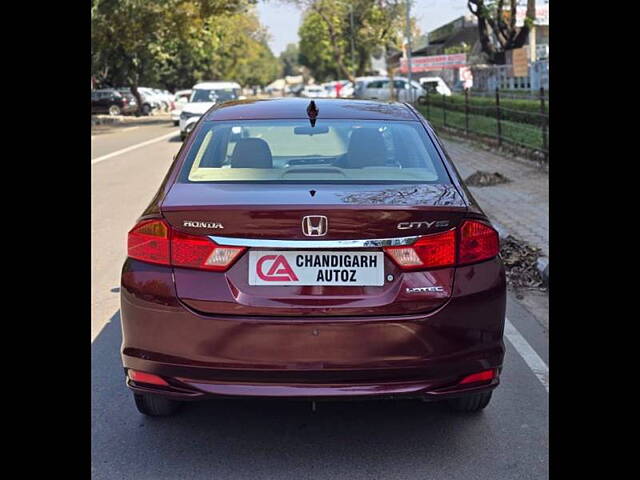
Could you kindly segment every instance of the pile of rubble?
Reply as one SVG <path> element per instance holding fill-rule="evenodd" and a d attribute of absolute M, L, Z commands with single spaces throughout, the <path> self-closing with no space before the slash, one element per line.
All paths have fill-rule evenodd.
<path fill-rule="evenodd" d="M 508 284 L 515 289 L 530 288 L 545 289 L 545 287 L 541 273 L 538 267 L 538 259 L 541 254 L 541 250 L 530 246 L 525 242 L 516 238 L 510 234 L 501 240 L 501 256 L 505 267 L 507 280 Z"/>
<path fill-rule="evenodd" d="M 491 173 L 479 170 L 474 173 L 465 179 L 465 183 L 469 186 L 481 187 L 486 186 L 490 186 L 510 182 L 511 180 L 506 177 L 498 172 Z"/>

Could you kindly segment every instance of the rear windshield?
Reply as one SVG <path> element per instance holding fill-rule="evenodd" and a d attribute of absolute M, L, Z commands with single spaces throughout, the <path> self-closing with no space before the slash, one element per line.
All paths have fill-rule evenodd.
<path fill-rule="evenodd" d="M 201 102 L 208 102 L 225 101 L 232 100 L 237 98 L 237 94 L 235 89 L 231 88 L 221 88 L 217 89 L 199 89 L 193 90 L 191 95 L 190 102 L 194 103 Z"/>
<path fill-rule="evenodd" d="M 308 120 L 256 120 L 252 121 L 205 121 L 196 133 L 179 177 L 181 182 L 261 182 L 284 183 L 319 182 L 332 183 L 451 183 L 431 140 L 420 123 L 411 121 L 338 120 L 318 120 L 313 128 Z"/>

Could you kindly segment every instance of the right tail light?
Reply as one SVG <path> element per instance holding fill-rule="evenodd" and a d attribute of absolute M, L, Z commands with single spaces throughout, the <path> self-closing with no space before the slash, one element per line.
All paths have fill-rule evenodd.
<path fill-rule="evenodd" d="M 499 237 L 497 231 L 487 224 L 473 220 L 465 220 L 457 232 L 455 228 L 448 231 L 422 237 L 412 245 L 406 246 L 385 247 L 384 250 L 395 263 L 403 270 L 417 270 L 475 263 L 490 259 L 498 255 L 499 251 Z"/>
<path fill-rule="evenodd" d="M 458 253 L 458 265 L 463 265 L 480 262 L 494 257 L 499 254 L 499 236 L 496 230 L 489 226 L 479 221 L 466 220 L 461 226 Z"/>

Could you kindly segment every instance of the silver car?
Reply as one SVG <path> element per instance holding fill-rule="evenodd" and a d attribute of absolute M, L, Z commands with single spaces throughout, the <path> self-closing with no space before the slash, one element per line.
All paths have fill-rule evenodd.
<path fill-rule="evenodd" d="M 362 98 L 380 100 L 390 100 L 390 81 L 388 77 L 366 77 L 361 79 L 357 79 L 355 94 L 358 98 Z M 396 95 L 398 100 L 404 102 L 414 102 L 421 96 L 426 93 L 417 81 L 411 81 L 411 89 L 407 79 L 402 77 L 394 77 L 394 86 Z"/>

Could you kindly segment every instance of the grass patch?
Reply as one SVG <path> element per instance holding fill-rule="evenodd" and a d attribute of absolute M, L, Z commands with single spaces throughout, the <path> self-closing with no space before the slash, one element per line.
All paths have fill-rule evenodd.
<path fill-rule="evenodd" d="M 504 142 L 518 144 L 529 148 L 543 150 L 543 137 L 541 128 L 535 125 L 505 120 L 501 120 L 501 135 Z M 446 109 L 446 124 L 445 126 L 444 109 L 430 104 L 428 115 L 426 106 L 417 106 L 417 108 L 432 125 L 436 128 L 444 126 L 465 131 L 465 114 L 462 112 Z M 497 139 L 497 123 L 496 118 L 483 115 L 469 113 L 469 132 L 486 136 L 492 137 Z"/>

